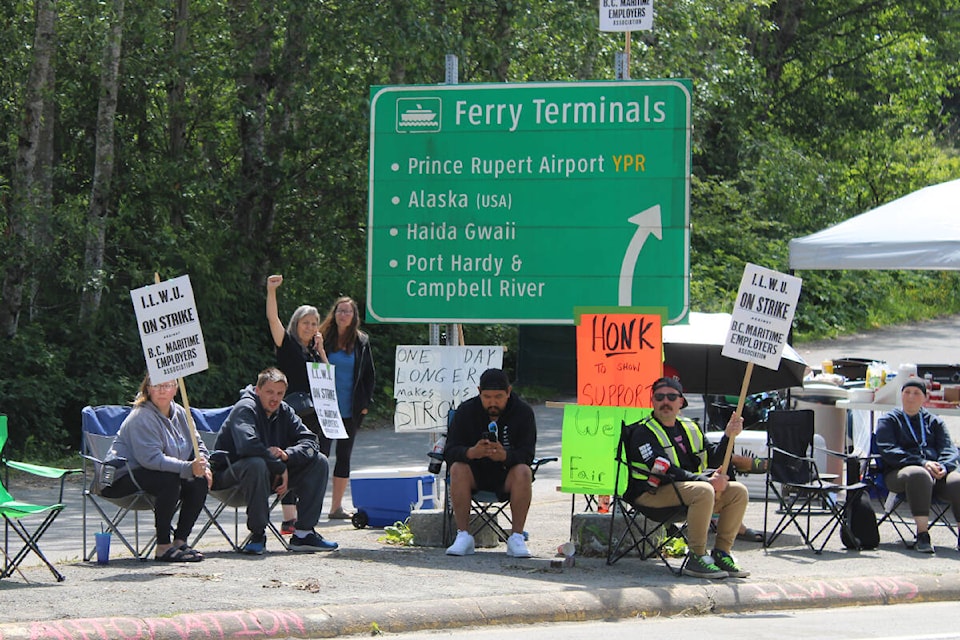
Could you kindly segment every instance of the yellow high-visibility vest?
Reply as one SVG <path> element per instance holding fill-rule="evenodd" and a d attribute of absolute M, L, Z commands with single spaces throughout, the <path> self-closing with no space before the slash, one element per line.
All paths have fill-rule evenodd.
<path fill-rule="evenodd" d="M 637 428 L 646 428 L 653 434 L 673 466 L 681 467 L 681 464 L 675 443 L 668 435 L 665 428 L 651 415 L 640 421 Z M 677 421 L 686 434 L 687 439 L 698 461 L 698 473 L 703 473 L 707 467 L 707 453 L 704 447 L 704 437 L 697 424 L 692 420 L 678 416 Z M 632 478 L 643 482 L 647 482 L 650 466 L 645 462 L 630 459 L 630 473 Z"/>

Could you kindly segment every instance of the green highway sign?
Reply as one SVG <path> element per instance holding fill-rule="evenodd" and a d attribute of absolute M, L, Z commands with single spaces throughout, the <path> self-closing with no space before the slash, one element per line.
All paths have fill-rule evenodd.
<path fill-rule="evenodd" d="M 367 320 L 373 322 L 425 322 L 573 324 L 576 306 L 639 306 L 667 308 L 665 323 L 682 320 L 688 312 L 689 270 L 689 199 L 691 148 L 691 88 L 686 79 L 574 83 L 494 84 L 372 87 L 371 92 Z"/>

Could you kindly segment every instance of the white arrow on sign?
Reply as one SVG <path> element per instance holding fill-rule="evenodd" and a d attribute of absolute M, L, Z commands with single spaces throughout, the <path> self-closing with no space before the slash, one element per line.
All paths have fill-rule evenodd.
<path fill-rule="evenodd" d="M 657 239 L 662 240 L 662 232 L 661 211 L 659 203 L 629 218 L 628 221 L 638 226 L 628 246 L 622 263 L 619 280 L 619 291 L 618 302 L 619 306 L 632 306 L 632 294 L 634 273 L 640 252 L 649 235 L 654 235 Z"/>

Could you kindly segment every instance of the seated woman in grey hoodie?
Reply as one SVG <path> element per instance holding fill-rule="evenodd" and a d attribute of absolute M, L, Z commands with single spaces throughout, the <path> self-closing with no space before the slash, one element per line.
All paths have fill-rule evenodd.
<path fill-rule="evenodd" d="M 119 465 L 113 483 L 102 491 L 105 497 L 121 497 L 142 490 L 155 498 L 156 560 L 167 562 L 198 562 L 204 559 L 202 554 L 188 546 L 187 539 L 202 509 L 213 477 L 207 462 L 208 453 L 201 440 L 197 441 L 200 455 L 195 457 L 185 409 L 173 401 L 177 391 L 177 381 L 170 381 L 153 385 L 147 375 L 141 383 L 130 413 L 122 424 L 107 460 L 125 459 L 127 464 Z M 172 521 L 179 503 L 180 507 L 178 522 L 171 541 Z"/>

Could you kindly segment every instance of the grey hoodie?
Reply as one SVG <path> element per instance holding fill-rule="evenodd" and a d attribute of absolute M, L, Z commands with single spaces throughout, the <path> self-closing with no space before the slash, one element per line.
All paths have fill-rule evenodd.
<path fill-rule="evenodd" d="M 112 447 L 107 456 L 107 461 L 119 458 L 126 459 L 130 469 L 143 468 L 179 474 L 181 478 L 189 480 L 193 477 L 192 469 L 193 447 L 185 410 L 175 402 L 171 403 L 172 418 L 167 418 L 152 402 L 148 401 L 134 408 L 122 423 Z M 207 458 L 208 454 L 203 442 L 198 439 L 198 446 L 202 457 Z M 118 470 L 118 477 L 127 474 L 127 467 Z"/>

